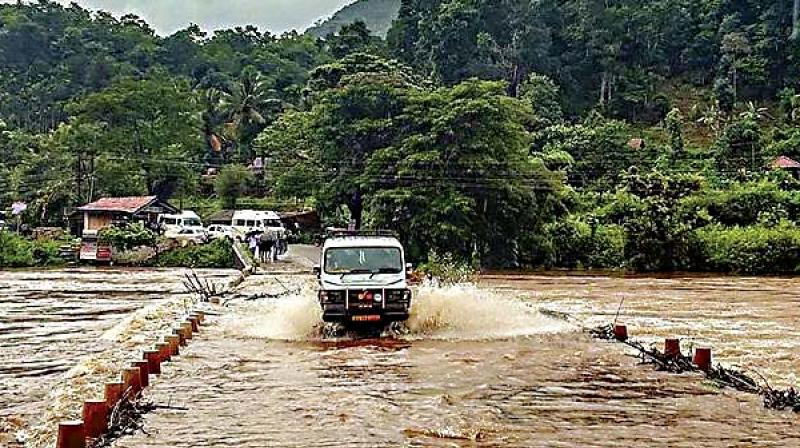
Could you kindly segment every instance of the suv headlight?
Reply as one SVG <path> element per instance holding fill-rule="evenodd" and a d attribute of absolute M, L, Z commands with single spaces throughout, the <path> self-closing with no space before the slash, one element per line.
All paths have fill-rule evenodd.
<path fill-rule="evenodd" d="M 344 291 L 320 291 L 318 295 L 320 303 L 340 303 L 344 302 Z"/>

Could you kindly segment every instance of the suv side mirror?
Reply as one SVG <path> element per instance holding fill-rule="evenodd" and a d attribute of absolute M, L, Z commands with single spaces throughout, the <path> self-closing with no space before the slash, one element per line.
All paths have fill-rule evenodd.
<path fill-rule="evenodd" d="M 321 268 L 319 265 L 315 265 L 312 269 L 313 272 L 316 277 L 317 275 L 318 279 L 321 275 Z"/>

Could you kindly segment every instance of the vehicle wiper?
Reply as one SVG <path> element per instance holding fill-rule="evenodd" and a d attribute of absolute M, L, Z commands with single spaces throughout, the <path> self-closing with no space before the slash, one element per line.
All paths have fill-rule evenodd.
<path fill-rule="evenodd" d="M 369 278 L 371 279 L 376 275 L 382 273 L 394 273 L 398 270 L 397 269 L 384 267 L 385 268 L 381 268 L 374 270 L 372 270 Z"/>
<path fill-rule="evenodd" d="M 359 274 L 370 273 L 371 271 L 367 269 L 353 269 L 355 270 L 346 271 L 341 274 L 340 279 L 341 280 L 343 279 L 345 275 L 354 274 Z"/>

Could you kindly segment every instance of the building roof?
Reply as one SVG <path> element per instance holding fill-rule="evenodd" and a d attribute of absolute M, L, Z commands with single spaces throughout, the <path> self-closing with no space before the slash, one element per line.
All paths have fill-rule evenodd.
<path fill-rule="evenodd" d="M 800 162 L 794 160 L 788 157 L 784 156 L 779 156 L 773 163 L 773 167 L 777 168 L 788 169 L 800 169 Z"/>
<path fill-rule="evenodd" d="M 230 224 L 233 219 L 234 210 L 221 210 L 214 213 L 205 220 L 209 222 L 214 222 L 218 223 L 223 222 Z"/>
<path fill-rule="evenodd" d="M 645 147 L 645 143 L 644 139 L 640 138 L 633 138 L 629 140 L 628 144 L 629 148 L 630 148 L 634 150 L 640 150 L 644 148 Z"/>
<path fill-rule="evenodd" d="M 94 202 L 89 203 L 77 209 L 80 211 L 120 212 L 134 214 L 158 201 L 157 196 L 137 196 L 135 197 L 116 197 L 102 198 Z"/>

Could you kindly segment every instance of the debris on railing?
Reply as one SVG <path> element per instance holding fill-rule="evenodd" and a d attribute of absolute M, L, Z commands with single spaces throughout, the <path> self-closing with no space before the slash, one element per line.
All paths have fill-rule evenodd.
<path fill-rule="evenodd" d="M 776 390 L 771 388 L 765 379 L 761 376 L 763 386 L 756 380 L 738 369 L 725 367 L 719 364 L 715 366 L 711 365 L 710 349 L 697 348 L 697 354 L 701 353 L 705 356 L 692 358 L 681 353 L 678 339 L 666 339 L 664 352 L 654 346 L 646 347 L 643 343 L 626 338 L 619 338 L 618 324 L 609 324 L 593 328 L 586 329 L 590 336 L 600 340 L 620 342 L 636 350 L 642 363 L 654 365 L 657 370 L 673 373 L 678 373 L 704 371 L 707 379 L 711 381 L 719 387 L 726 387 L 747 393 L 761 395 L 765 408 L 775 410 L 790 410 L 800 413 L 800 394 L 793 388 L 782 390 Z"/>
<path fill-rule="evenodd" d="M 791 410 L 797 413 L 800 413 L 800 394 L 793 387 L 785 390 L 775 390 L 768 386 L 767 386 L 766 390 L 762 390 L 762 394 L 764 406 L 768 409 L 778 410 L 782 411 L 787 410 Z"/>
<path fill-rule="evenodd" d="M 188 293 L 199 295 L 201 302 L 210 302 L 212 298 L 216 298 L 225 294 L 224 288 L 218 287 L 215 283 L 200 279 L 196 272 L 192 271 L 191 274 L 187 273 L 185 275 L 186 280 L 182 282 Z"/>

